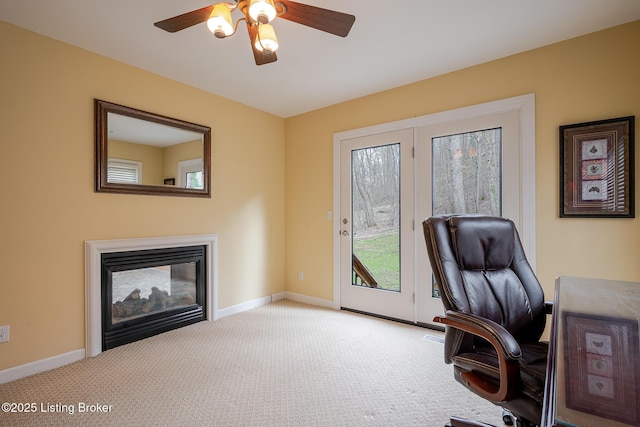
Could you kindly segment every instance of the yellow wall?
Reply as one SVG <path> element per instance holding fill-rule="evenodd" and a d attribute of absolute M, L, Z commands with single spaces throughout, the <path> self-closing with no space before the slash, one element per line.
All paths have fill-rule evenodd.
<path fill-rule="evenodd" d="M 574 275 L 640 281 L 640 221 L 636 219 L 560 219 L 558 214 L 559 184 L 559 154 L 558 127 L 562 125 L 632 115 L 637 116 L 636 131 L 640 122 L 640 54 L 640 21 L 509 57 L 294 117 L 286 119 L 286 282 L 288 291 L 329 300 L 333 299 L 332 276 L 332 223 L 326 219 L 326 212 L 332 209 L 332 133 L 424 115 L 530 93 L 536 94 L 536 206 L 537 272 L 548 299 L 552 299 L 554 279 L 559 275 Z M 298 281 L 298 271 L 304 271 L 304 281 Z"/>
<path fill-rule="evenodd" d="M 218 307 L 222 309 L 284 290 L 284 120 L 280 118 L 109 59 L 0 22 L 0 181 L 0 325 L 10 325 L 10 342 L 0 344 L 0 370 L 84 348 L 84 260 L 83 245 L 85 240 L 213 233 L 218 235 L 219 296 Z M 198 198 L 124 195 L 94 192 L 94 97 L 212 127 L 212 198 Z"/>

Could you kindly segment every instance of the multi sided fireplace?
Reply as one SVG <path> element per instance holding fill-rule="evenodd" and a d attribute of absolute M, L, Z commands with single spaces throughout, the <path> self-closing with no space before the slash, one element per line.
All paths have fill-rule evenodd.
<path fill-rule="evenodd" d="M 206 318 L 205 262 L 206 250 L 205 245 L 190 247 L 156 249 L 102 254 L 102 275 L 101 282 L 102 298 L 102 351 L 207 319 Z"/>
<path fill-rule="evenodd" d="M 215 287 L 213 270 L 217 247 L 215 235 L 158 238 L 90 241 L 85 243 L 87 313 L 86 356 L 94 356 L 102 351 L 204 320 L 214 320 L 216 310 L 213 306 Z"/>

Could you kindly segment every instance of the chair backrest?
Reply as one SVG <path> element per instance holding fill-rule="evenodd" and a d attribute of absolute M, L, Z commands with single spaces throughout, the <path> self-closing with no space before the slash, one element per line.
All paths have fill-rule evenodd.
<path fill-rule="evenodd" d="M 544 330 L 546 319 L 544 293 L 525 256 L 516 227 L 511 220 L 497 217 L 474 215 L 448 215 L 428 218 L 423 224 L 427 248 L 435 279 L 445 309 L 472 314 L 490 319 L 504 327 L 520 342 L 534 342 L 539 340 Z"/>

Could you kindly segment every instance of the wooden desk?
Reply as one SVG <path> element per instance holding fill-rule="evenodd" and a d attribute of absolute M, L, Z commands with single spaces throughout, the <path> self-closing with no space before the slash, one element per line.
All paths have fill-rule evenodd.
<path fill-rule="evenodd" d="M 570 277 L 559 277 L 556 282 L 549 348 L 549 353 L 542 420 L 542 427 L 617 427 L 640 426 L 640 349 L 638 327 L 640 316 L 640 283 Z"/>

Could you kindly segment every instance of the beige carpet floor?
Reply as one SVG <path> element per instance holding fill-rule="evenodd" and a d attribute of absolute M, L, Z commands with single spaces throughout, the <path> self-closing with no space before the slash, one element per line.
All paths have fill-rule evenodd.
<path fill-rule="evenodd" d="M 328 426 L 444 426 L 450 414 L 463 416 L 501 426 L 501 409 L 475 396 L 453 380 L 452 367 L 443 363 L 443 344 L 427 338 L 442 335 L 435 331 L 348 312 L 331 310 L 285 300 L 211 322 L 203 322 L 110 350 L 97 356 L 37 375 L 0 385 L 0 401 L 28 405 L 34 413 L 0 413 L 1 426 Z"/>

